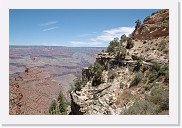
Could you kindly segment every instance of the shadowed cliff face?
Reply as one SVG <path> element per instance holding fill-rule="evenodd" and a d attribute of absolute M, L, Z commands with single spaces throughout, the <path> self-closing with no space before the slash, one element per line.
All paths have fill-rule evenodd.
<path fill-rule="evenodd" d="M 85 114 L 81 112 L 80 109 L 81 107 L 80 106 L 75 103 L 77 102 L 73 102 L 76 100 L 72 98 L 74 97 L 71 95 L 70 94 L 71 100 L 71 110 L 70 115 L 81 115 Z"/>
<path fill-rule="evenodd" d="M 61 86 L 53 80 L 47 72 L 43 72 L 40 68 L 33 67 L 35 68 L 26 68 L 25 72 L 22 73 L 17 77 L 13 80 L 10 81 L 10 114 L 18 114 L 33 115 L 48 114 L 49 108 L 52 100 L 56 98 L 58 94 L 61 89 Z"/>
<path fill-rule="evenodd" d="M 169 24 L 169 14 L 168 10 L 160 10 L 144 20 L 144 23 L 140 27 L 136 28 L 132 34 L 132 41 L 134 45 L 130 48 L 126 48 L 128 41 L 123 42 L 117 45 L 119 46 L 114 46 L 113 51 L 104 51 L 97 55 L 96 60 L 96 64 L 91 67 L 84 68 L 82 72 L 83 82 L 81 86 L 76 90 L 71 92 L 71 104 L 72 114 L 79 115 L 81 114 L 86 115 L 140 115 L 138 114 L 145 115 L 169 114 L 169 46 Z M 102 71 L 100 74 L 98 70 Z"/>
<path fill-rule="evenodd" d="M 146 17 L 145 20 L 144 20 L 142 25 L 136 29 L 135 29 L 133 33 L 132 32 L 133 39 L 144 40 L 146 40 L 155 39 L 159 37 L 163 37 L 163 36 L 165 37 L 169 35 L 169 10 L 161 10 L 159 11 L 154 13 L 150 16 Z"/>

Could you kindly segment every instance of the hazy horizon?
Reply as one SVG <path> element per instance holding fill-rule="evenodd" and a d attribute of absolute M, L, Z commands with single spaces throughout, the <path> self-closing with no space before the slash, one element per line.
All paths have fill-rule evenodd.
<path fill-rule="evenodd" d="M 94 46 L 88 46 L 90 47 L 86 46 L 63 46 L 49 45 L 9 45 L 10 47 L 14 46 L 25 47 L 62 47 L 75 48 L 107 48 L 107 46 L 98 46 L 100 47 Z"/>

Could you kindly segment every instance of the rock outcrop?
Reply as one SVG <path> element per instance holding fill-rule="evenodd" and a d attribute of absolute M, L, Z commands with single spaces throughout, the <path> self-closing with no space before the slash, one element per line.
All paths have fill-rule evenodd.
<path fill-rule="evenodd" d="M 148 111 L 139 113 L 142 114 L 158 114 L 158 111 L 163 111 L 157 109 L 156 104 L 154 104 L 152 109 L 150 108 L 153 101 L 148 101 L 147 97 L 151 96 L 151 92 L 157 88 L 159 88 L 165 91 L 165 94 L 168 93 L 168 87 L 169 83 L 167 82 L 168 78 L 168 71 L 167 67 L 169 62 L 169 38 L 168 34 L 169 26 L 169 14 L 168 10 L 160 10 L 144 20 L 144 23 L 137 29 L 132 33 L 134 40 L 133 38 L 134 47 L 130 49 L 126 49 L 125 57 L 120 58 L 114 53 L 107 52 L 102 52 L 96 56 L 96 63 L 98 63 L 104 67 L 101 77 L 102 77 L 102 83 L 96 86 L 92 86 L 93 78 L 89 73 L 91 69 L 87 68 L 83 69 L 83 80 L 86 80 L 86 84 L 84 81 L 81 90 L 73 91 L 71 93 L 71 107 L 72 111 L 71 114 L 76 115 L 109 115 L 130 114 L 134 114 L 138 112 L 134 109 L 135 110 L 129 109 L 133 106 L 141 105 L 140 107 L 149 105 Z M 127 46 L 124 42 L 122 47 Z M 138 104 L 140 100 L 142 104 Z M 153 108 L 156 108 L 155 113 Z M 168 98 L 167 96 L 164 98 Z"/>
<path fill-rule="evenodd" d="M 155 39 L 159 37 L 167 37 L 169 34 L 169 10 L 161 10 L 159 11 L 154 13 L 150 16 L 146 17 L 145 20 L 144 20 L 142 25 L 140 25 L 140 27 L 134 30 L 133 34 L 132 32 L 133 39 L 140 40 L 146 40 Z"/>
<path fill-rule="evenodd" d="M 10 110 L 9 108 L 9 114 L 14 114 L 12 115 L 19 114 L 17 115 L 23 114 L 23 112 L 21 108 L 23 104 L 24 104 L 22 99 L 23 97 L 23 96 L 20 90 L 19 84 L 16 82 L 11 82 L 10 85 L 10 105 L 9 103 L 10 107 L 9 106 Z"/>

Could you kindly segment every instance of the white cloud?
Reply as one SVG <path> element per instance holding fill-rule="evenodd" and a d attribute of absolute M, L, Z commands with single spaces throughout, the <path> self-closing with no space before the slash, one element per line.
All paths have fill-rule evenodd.
<path fill-rule="evenodd" d="M 48 28 L 42 30 L 43 32 L 53 30 L 58 28 L 57 25 L 56 27 L 52 27 Z"/>
<path fill-rule="evenodd" d="M 47 26 L 52 25 L 58 23 L 58 21 L 51 21 L 44 23 L 40 24 L 40 26 Z"/>
<path fill-rule="evenodd" d="M 109 29 L 111 30 L 107 30 L 103 31 L 106 33 L 113 34 L 123 33 L 127 34 L 132 32 L 134 29 L 134 27 L 117 27 L 119 28 Z"/>
<path fill-rule="evenodd" d="M 102 46 L 107 46 L 109 43 L 111 41 L 116 37 L 120 38 L 121 36 L 121 35 L 125 34 L 127 36 L 133 32 L 135 28 L 133 27 L 117 27 L 119 28 L 108 29 L 110 30 L 105 30 L 99 35 L 94 38 L 90 38 L 89 40 L 85 42 L 75 41 L 71 41 L 70 43 L 75 46 L 93 46 L 97 47 Z M 94 32 L 90 34 L 85 34 L 85 36 L 96 34 L 98 32 Z"/>
<path fill-rule="evenodd" d="M 120 27 L 116 28 L 107 30 L 104 30 L 102 34 L 91 40 L 100 41 L 104 41 L 104 42 L 113 40 L 115 37 L 119 37 L 120 39 L 120 36 L 124 34 L 128 36 L 130 34 L 134 31 L 134 27 Z"/>
<path fill-rule="evenodd" d="M 39 25 L 39 26 L 43 28 L 42 32 L 43 30 L 43 32 L 53 30 L 58 28 L 58 26 L 55 26 L 58 22 L 59 21 L 48 21 L 50 22 L 43 23 Z M 53 25 L 54 25 L 54 26 L 53 26 Z"/>

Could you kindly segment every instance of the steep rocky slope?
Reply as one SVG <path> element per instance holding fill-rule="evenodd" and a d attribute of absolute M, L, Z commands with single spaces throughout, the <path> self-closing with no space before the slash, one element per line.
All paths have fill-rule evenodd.
<path fill-rule="evenodd" d="M 127 40 L 122 42 L 111 41 L 110 45 L 106 51 L 100 53 L 96 58 L 95 64 L 87 68 L 84 68 L 82 72 L 82 80 L 81 84 L 76 83 L 76 89 L 72 91 L 70 95 L 72 100 L 71 105 L 71 114 L 80 115 L 84 114 L 93 115 L 104 115 L 135 114 L 168 114 L 169 106 L 169 69 L 168 65 L 169 61 L 169 39 L 168 32 L 169 14 L 168 10 L 160 10 L 144 20 L 143 24 L 137 27 L 132 34 L 131 38 L 127 37 Z M 127 45 L 131 45 L 131 47 L 127 48 Z"/>
<path fill-rule="evenodd" d="M 141 26 L 135 29 L 135 30 L 132 34 L 134 39 L 145 40 L 155 39 L 159 37 L 165 37 L 169 35 L 169 10 L 161 10 L 157 12 L 155 12 L 150 16 L 146 17 Z"/>
<path fill-rule="evenodd" d="M 43 72 L 42 69 L 35 67 L 31 68 L 26 68 L 25 72 L 22 73 L 17 77 L 13 80 L 10 81 L 10 110 L 9 108 L 10 112 L 9 113 L 14 115 L 15 114 L 35 115 L 44 114 L 49 114 L 49 108 L 53 99 L 56 99 L 58 95 L 61 88 L 61 87 L 58 83 L 54 81 L 48 73 L 49 72 Z"/>

